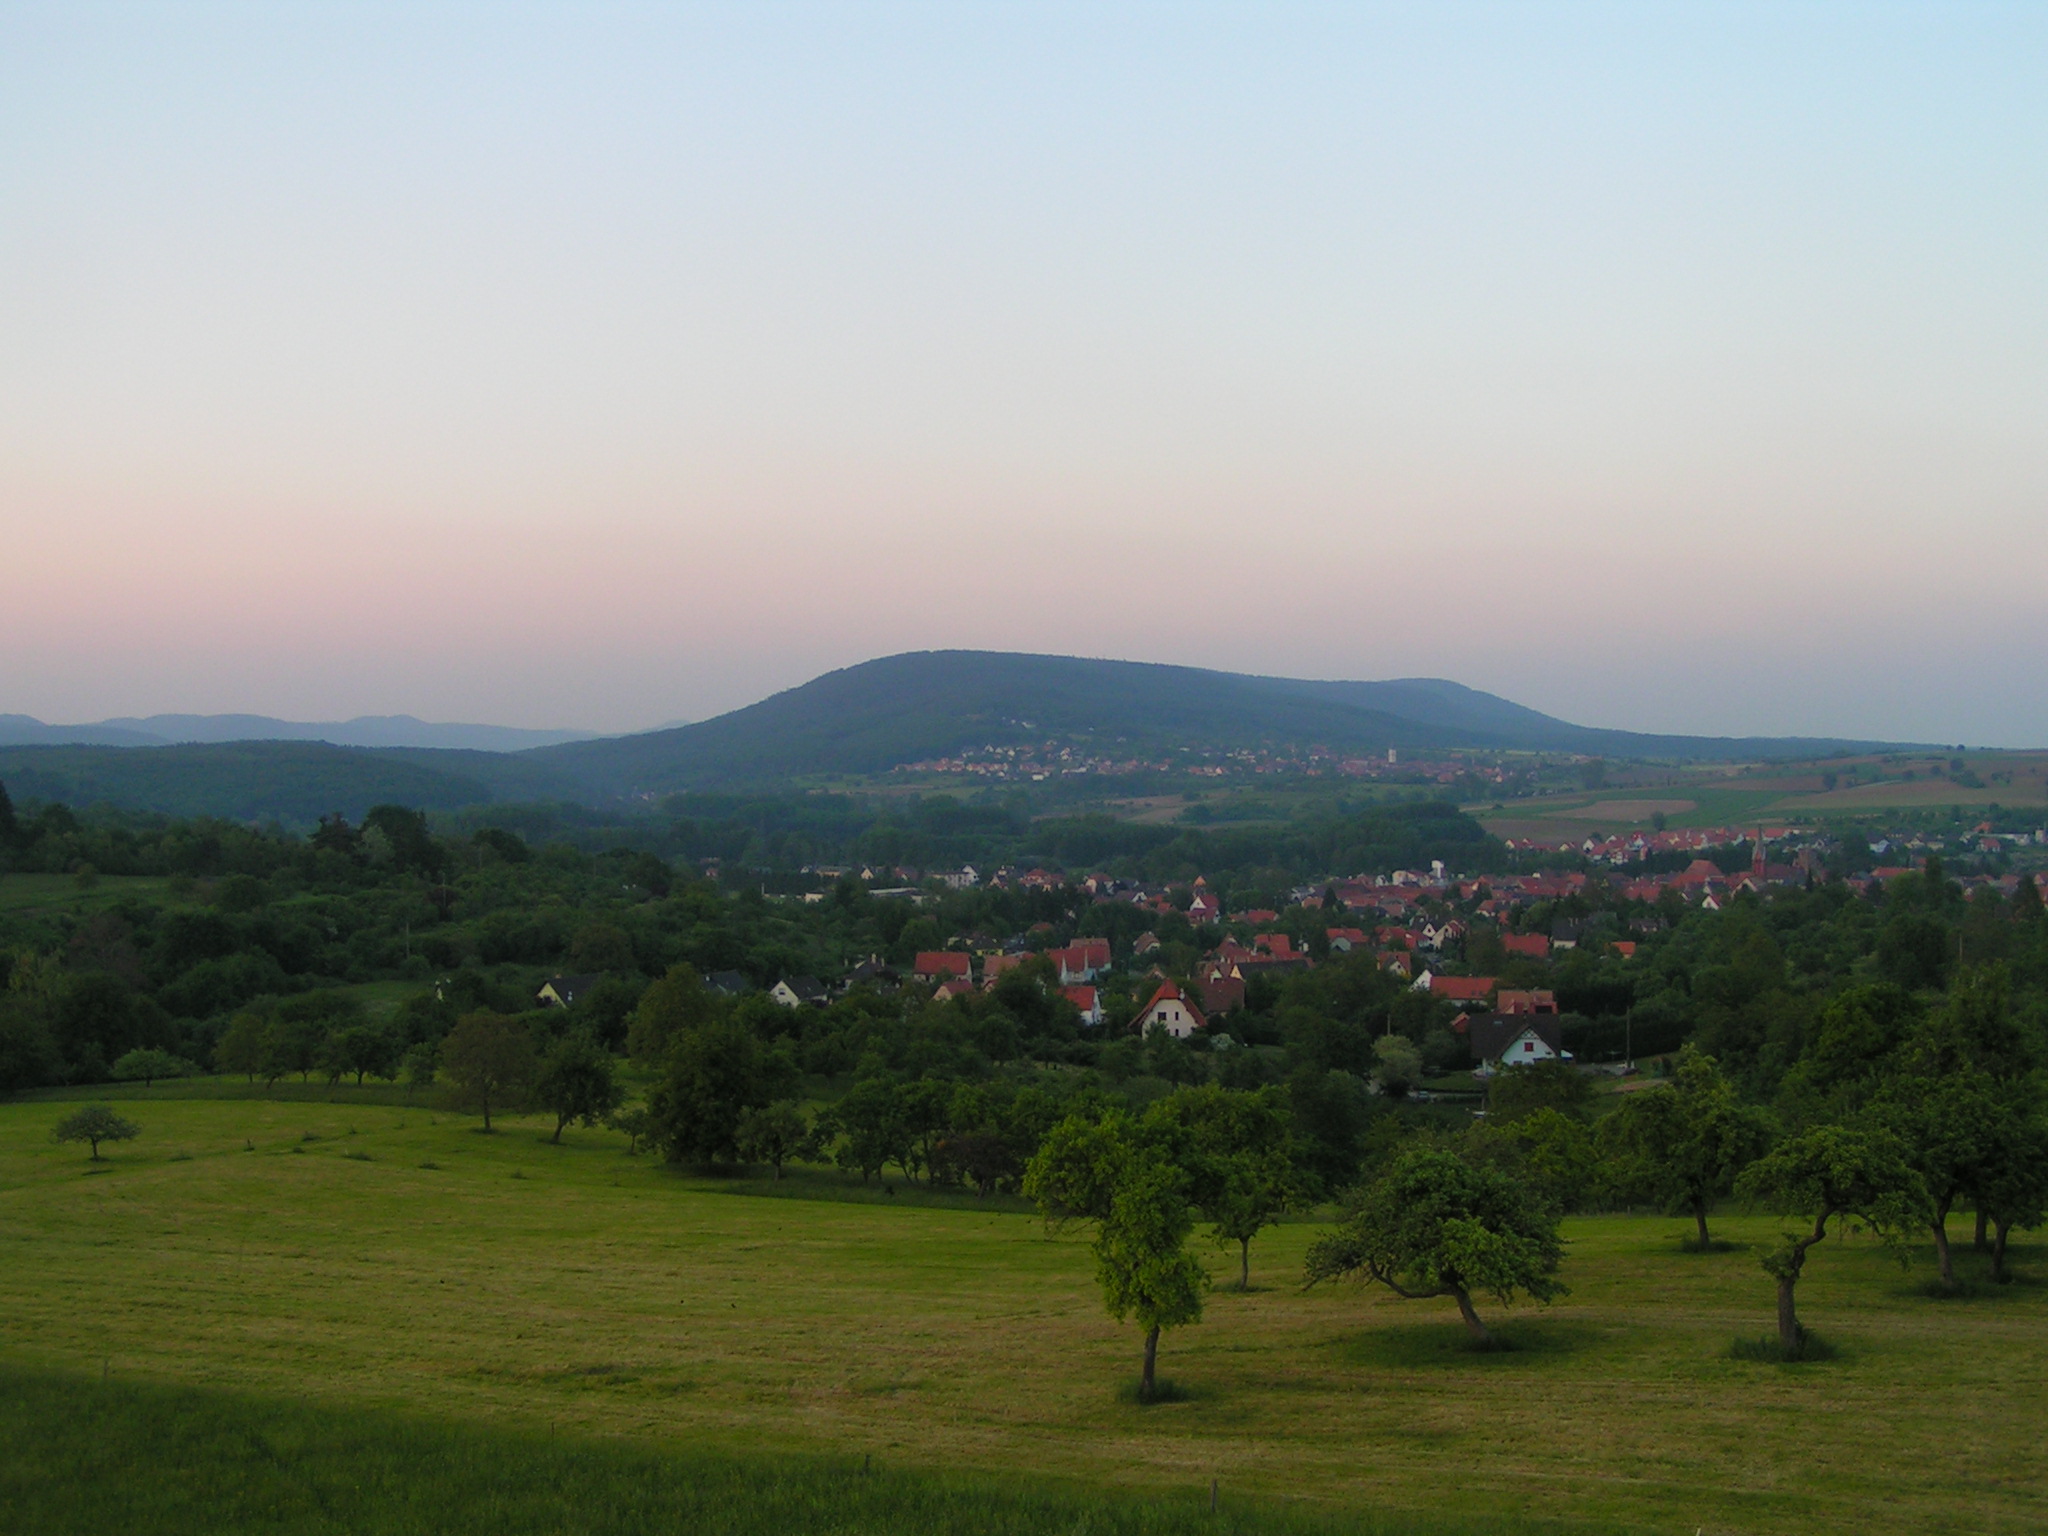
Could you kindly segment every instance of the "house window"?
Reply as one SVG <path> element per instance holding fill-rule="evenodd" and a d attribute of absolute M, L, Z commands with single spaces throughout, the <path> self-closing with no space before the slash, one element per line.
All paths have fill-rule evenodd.
<path fill-rule="evenodd" d="M 1526 1040 L 1523 1044 L 1523 1049 L 1525 1053 L 1533 1053 L 1535 1046 L 1534 1042 Z"/>

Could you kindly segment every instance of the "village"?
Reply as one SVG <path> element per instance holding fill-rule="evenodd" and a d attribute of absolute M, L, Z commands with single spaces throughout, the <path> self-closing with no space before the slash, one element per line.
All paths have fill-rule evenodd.
<path fill-rule="evenodd" d="M 1718 912 L 1740 898 L 1808 887 L 1832 877 L 1865 896 L 1943 856 L 1951 840 L 1909 831 L 1867 839 L 1871 856 L 1899 860 L 1844 874 L 1837 866 L 1845 837 L 1780 826 L 1653 830 L 1556 846 L 1507 842 L 1513 854 L 1569 856 L 1584 867 L 1463 875 L 1442 864 L 1300 883 L 1276 906 L 1234 906 L 1202 876 L 1184 885 L 1139 882 L 1099 872 L 1076 876 L 1044 867 L 923 871 L 908 867 L 811 866 L 804 872 L 820 881 L 859 881 L 872 897 L 927 902 L 938 892 L 989 890 L 1064 893 L 1071 898 L 1071 923 L 1042 922 L 1006 938 L 964 931 L 896 966 L 870 955 L 829 985 L 809 975 L 779 979 L 768 994 L 783 1007 L 824 1006 L 856 986 L 916 990 L 941 1003 L 993 992 L 1005 976 L 1033 966 L 1073 1009 L 1082 1028 L 1227 1045 L 1258 984 L 1369 954 L 1375 969 L 1442 1007 L 1473 1077 L 1482 1081 L 1507 1066 L 1571 1060 L 1557 992 L 1540 983 L 1551 963 L 1569 954 L 1623 968 L 1687 911 Z M 2048 845 L 2048 832 L 1994 834 L 1988 823 L 1970 829 L 1957 853 L 1988 857 Z M 1984 889 L 2010 900 L 2026 875 L 1976 872 L 1959 877 L 1965 896 Z M 1157 922 L 1122 942 L 1088 929 L 1128 932 L 1132 913 Z M 715 988 L 742 993 L 749 984 L 737 974 L 710 978 Z M 1748 846 L 1747 866 L 1710 856 Z M 1643 866 L 1680 859 L 1683 866 L 1651 874 Z"/>

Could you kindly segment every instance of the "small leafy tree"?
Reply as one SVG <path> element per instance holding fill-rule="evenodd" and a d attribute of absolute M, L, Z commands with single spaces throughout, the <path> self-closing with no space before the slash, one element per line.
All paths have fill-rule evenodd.
<path fill-rule="evenodd" d="M 2007 1282 L 2006 1254 L 2010 1232 L 2016 1227 L 2029 1230 L 2048 1220 L 2048 1113 L 2024 1091 L 2011 1094 L 1990 1131 L 1986 1157 L 1975 1192 L 1980 1214 L 1995 1231 L 1990 1244 L 1990 1276 L 1994 1283 Z"/>
<path fill-rule="evenodd" d="M 1507 1304 L 1518 1292 L 1545 1303 L 1567 1291 L 1554 1277 L 1563 1256 L 1556 1215 L 1516 1180 L 1498 1169 L 1475 1165 L 1447 1150 L 1420 1147 L 1400 1156 L 1388 1171 L 1365 1188 L 1343 1225 L 1314 1241 L 1307 1256 L 1305 1279 L 1308 1284 L 1354 1275 L 1410 1299 L 1451 1296 L 1475 1342 L 1489 1346 L 1494 1339 L 1471 1304 L 1476 1290 Z"/>
<path fill-rule="evenodd" d="M 516 1019 L 486 1010 L 463 1015 L 442 1043 L 439 1065 L 450 1086 L 450 1100 L 455 1107 L 480 1111 L 485 1132 L 490 1132 L 493 1111 L 508 1109 L 520 1103 L 531 1086 L 535 1073 L 535 1058 L 530 1031 Z"/>
<path fill-rule="evenodd" d="M 838 1142 L 832 1156 L 839 1167 L 860 1173 L 864 1184 L 893 1160 L 904 1164 L 912 1155 L 913 1136 L 903 1116 L 903 1103 L 891 1082 L 881 1076 L 862 1079 L 819 1118 L 820 1137 Z"/>
<path fill-rule="evenodd" d="M 1549 1107 L 1503 1122 L 1481 1121 L 1468 1132 L 1464 1143 L 1478 1161 L 1501 1168 L 1558 1214 L 1571 1214 L 1591 1205 L 1601 1182 L 1600 1159 L 1593 1134 L 1581 1120 Z"/>
<path fill-rule="evenodd" d="M 1384 1094 L 1393 1098 L 1404 1098 L 1423 1077 L 1424 1068 L 1421 1049 L 1403 1035 L 1380 1036 L 1373 1044 L 1374 1063 L 1372 1076 Z"/>
<path fill-rule="evenodd" d="M 407 1100 L 409 1103 L 414 1089 L 431 1087 L 436 1081 L 439 1062 L 439 1050 L 435 1044 L 422 1042 L 412 1046 L 403 1056 L 401 1070 L 407 1084 Z"/>
<path fill-rule="evenodd" d="M 737 1134 L 737 1145 L 741 1157 L 751 1162 L 770 1163 L 777 1181 L 782 1178 L 784 1164 L 793 1158 L 804 1156 L 813 1145 L 812 1127 L 796 1104 L 787 1100 L 779 1100 L 767 1105 L 747 1109 L 740 1118 Z"/>
<path fill-rule="evenodd" d="M 197 1070 L 193 1063 L 170 1053 L 156 1049 L 136 1049 L 123 1054 L 111 1065 L 110 1074 L 117 1081 L 143 1080 L 147 1088 L 158 1078 L 175 1078 L 189 1075 Z"/>
<path fill-rule="evenodd" d="M 737 1156 L 737 1128 L 744 1111 L 771 1101 L 771 1081 L 779 1062 L 770 1062 L 752 1032 L 724 1018 L 714 1018 L 698 1026 L 684 1029 L 668 1043 L 663 1077 L 648 1095 L 648 1112 L 656 1138 L 672 1161 L 720 1161 Z"/>
<path fill-rule="evenodd" d="M 1737 1192 L 1784 1215 L 1811 1219 L 1810 1232 L 1785 1232 L 1778 1247 L 1762 1256 L 1761 1265 L 1777 1282 L 1779 1346 L 1788 1359 L 1802 1355 L 1805 1335 L 1796 1315 L 1795 1291 L 1810 1249 L 1825 1239 L 1830 1220 L 1855 1216 L 1871 1228 L 1905 1262 L 1904 1235 L 1927 1220 L 1932 1210 L 1923 1183 L 1908 1161 L 1905 1148 L 1886 1130 L 1872 1126 L 1820 1125 L 1786 1142 L 1750 1166 L 1737 1181 Z"/>
<path fill-rule="evenodd" d="M 1190 1199 L 1211 1225 L 1218 1244 L 1239 1246 L 1239 1291 L 1249 1290 L 1249 1242 L 1302 1198 L 1302 1181 L 1296 1169 L 1291 1115 L 1280 1091 L 1228 1092 L 1214 1085 L 1178 1090 L 1148 1109 L 1142 1127 L 1190 1177 Z"/>
<path fill-rule="evenodd" d="M 625 1038 L 628 1057 L 644 1067 L 660 1064 L 677 1036 L 710 1023 L 721 1015 L 720 1003 L 693 968 L 685 964 L 672 967 L 664 977 L 650 985 L 641 996 L 628 1022 Z"/>
<path fill-rule="evenodd" d="M 1094 1255 L 1106 1311 L 1119 1322 L 1134 1317 L 1145 1336 L 1139 1398 L 1149 1403 L 1156 1395 L 1156 1357 L 1161 1330 L 1200 1320 L 1208 1279 L 1199 1261 L 1185 1250 L 1194 1219 L 1185 1191 L 1186 1176 L 1120 1111 L 1095 1121 L 1073 1116 L 1054 1127 L 1025 1171 L 1024 1189 L 1050 1221 L 1086 1220 L 1095 1226 Z"/>
<path fill-rule="evenodd" d="M 573 1032 L 559 1041 L 542 1058 L 533 1091 L 537 1101 L 556 1116 L 557 1123 L 551 1140 L 559 1145 L 564 1128 L 573 1121 L 589 1127 L 607 1119 L 623 1102 L 624 1094 L 617 1080 L 610 1054 L 586 1031 Z"/>
<path fill-rule="evenodd" d="M 102 1141 L 116 1142 L 130 1140 L 139 1134 L 140 1126 L 117 1114 L 106 1105 L 86 1105 L 63 1118 L 52 1131 L 52 1139 L 59 1143 L 73 1143 L 83 1141 L 90 1143 L 92 1162 L 101 1160 L 98 1149 Z"/>
<path fill-rule="evenodd" d="M 1625 1199 L 1639 1199 L 1694 1216 L 1700 1252 L 1710 1247 L 1708 1217 L 1715 1200 L 1730 1193 L 1741 1170 L 1765 1152 L 1770 1140 L 1770 1125 L 1760 1110 L 1743 1103 L 1712 1057 L 1685 1046 L 1669 1085 L 1631 1094 L 1600 1124 L 1599 1139 L 1617 1192 Z"/>
<path fill-rule="evenodd" d="M 400 1061 L 400 1040 L 390 1030 L 367 1024 L 357 1024 L 340 1029 L 330 1036 L 325 1048 L 334 1064 L 345 1074 L 352 1074 L 358 1087 L 362 1086 L 365 1076 L 372 1075 L 388 1080 L 396 1076 Z"/>
<path fill-rule="evenodd" d="M 266 1045 L 266 1024 L 259 1016 L 242 1012 L 232 1018 L 214 1046 L 213 1059 L 216 1070 L 228 1074 L 244 1074 L 252 1083 L 264 1064 Z"/>

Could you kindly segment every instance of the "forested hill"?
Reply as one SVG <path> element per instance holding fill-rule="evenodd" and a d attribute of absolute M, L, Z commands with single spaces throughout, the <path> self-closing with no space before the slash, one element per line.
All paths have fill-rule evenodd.
<path fill-rule="evenodd" d="M 697 724 L 652 733 L 538 749 L 522 755 L 604 793 L 664 792 L 761 784 L 812 774 L 875 772 L 984 745 L 1019 745 L 1057 738 L 1086 743 L 1106 755 L 1143 754 L 1190 746 L 1223 749 L 1319 745 L 1338 750 L 1521 748 L 1618 756 L 1723 759 L 1801 756 L 1873 744 L 1806 739 L 1659 736 L 1581 727 L 1452 682 L 1430 678 L 1380 682 L 1319 682 L 1250 676 L 1177 666 L 991 652 L 937 651 L 902 654 L 835 671 L 751 706 Z"/>
<path fill-rule="evenodd" d="M 305 827 L 332 810 L 357 818 L 372 804 L 400 804 L 431 811 L 449 811 L 496 801 L 584 798 L 583 787 L 518 754 L 426 749 L 363 750 L 315 742 L 253 741 L 152 747 L 78 746 L 0 746 L 0 780 L 16 799 L 187 816 L 215 816 L 245 822 L 276 820 Z"/>
<path fill-rule="evenodd" d="M 1513 748 L 1621 757 L 1721 760 L 1810 756 L 1883 744 L 1821 740 L 1656 736 L 1581 727 L 1449 681 L 1325 682 L 1260 677 L 1175 666 L 1004 653 L 949 651 L 908 653 L 846 668 L 715 719 L 674 729 L 510 752 L 409 747 L 372 748 L 274 740 L 176 745 L 0 745 L 0 777 L 24 798 L 165 813 L 307 823 L 328 810 L 355 816 L 378 802 L 442 811 L 505 801 L 561 801 L 595 806 L 680 792 L 772 792 L 820 775 L 875 773 L 984 746 L 1038 746 L 1055 739 L 1098 759 L 1158 761 L 1178 752 L 1322 748 L 1343 753 Z"/>

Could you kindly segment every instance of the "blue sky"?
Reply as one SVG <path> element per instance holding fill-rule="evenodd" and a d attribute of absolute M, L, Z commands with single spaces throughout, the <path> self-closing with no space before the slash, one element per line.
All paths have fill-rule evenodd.
<path fill-rule="evenodd" d="M 617 730 L 709 714 L 872 654 L 955 645 L 1116 656 L 1313 676 L 1446 675 L 1588 723 L 1654 729 L 1836 733 L 2015 745 L 2048 743 L 2038 659 L 2048 635 L 2048 12 L 2036 6 L 0 6 L 0 707 L 59 720 L 185 709 L 331 718 L 372 711 Z"/>

